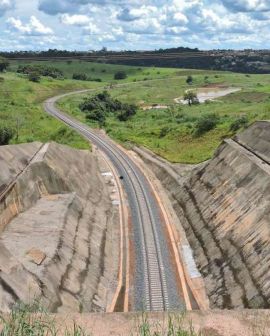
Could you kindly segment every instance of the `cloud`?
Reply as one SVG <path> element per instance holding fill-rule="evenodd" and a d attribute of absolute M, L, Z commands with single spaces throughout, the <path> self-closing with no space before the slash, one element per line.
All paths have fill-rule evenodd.
<path fill-rule="evenodd" d="M 240 12 L 261 12 L 270 11 L 270 1 L 268 0 L 221 0 L 223 4 L 229 11 Z"/>
<path fill-rule="evenodd" d="M 15 1 L 13 0 L 0 0 L 0 16 L 2 16 L 9 10 L 13 9 L 15 4 Z"/>
<path fill-rule="evenodd" d="M 140 14 L 138 12 L 137 14 L 133 11 L 128 8 L 124 8 L 117 16 L 117 19 L 121 21 L 127 21 L 127 22 L 136 20 L 136 19 L 140 18 Z"/>
<path fill-rule="evenodd" d="M 8 21 L 8 31 L 5 26 L 6 20 L 0 20 L 0 50 L 4 41 L 12 40 L 9 45 L 11 49 L 16 40 L 20 46 L 24 43 L 26 50 L 31 44 L 37 48 L 41 45 L 45 48 L 47 40 L 50 47 L 72 49 L 99 49 L 103 46 L 114 49 L 137 49 L 164 48 L 182 45 L 191 47 L 208 48 L 230 47 L 247 48 L 254 46 L 264 48 L 269 48 L 269 42 L 265 37 L 270 35 L 270 0 L 0 0 L 0 16 L 12 9 L 12 17 Z M 31 19 L 25 21 L 28 15 L 32 15 Z"/>
<path fill-rule="evenodd" d="M 76 15 L 62 14 L 60 17 L 60 22 L 67 25 L 80 26 L 85 26 L 90 22 L 90 18 L 86 15 Z"/>
<path fill-rule="evenodd" d="M 97 26 L 95 23 L 91 22 L 89 22 L 88 25 L 83 28 L 83 34 L 88 35 L 96 35 L 101 33 L 101 31 Z M 104 31 L 104 35 L 106 34 Z"/>
<path fill-rule="evenodd" d="M 23 24 L 23 22 L 19 19 L 12 17 L 10 17 L 7 21 L 8 25 L 10 29 L 21 33 L 27 35 L 35 36 L 48 35 L 52 35 L 53 33 L 52 29 L 43 25 L 35 16 L 31 16 L 29 23 Z"/>
<path fill-rule="evenodd" d="M 56 15 L 60 13 L 76 13 L 79 11 L 80 7 L 86 5 L 90 4 L 95 5 L 125 5 L 125 1 L 123 0 L 39 0 L 39 2 L 38 9 L 50 15 Z M 130 4 L 135 3 L 139 0 L 130 0 Z"/>
<path fill-rule="evenodd" d="M 77 5 L 68 1 L 64 0 L 40 0 L 38 9 L 41 11 L 45 12 L 47 14 L 51 15 L 55 15 L 59 13 L 68 13 L 76 11 Z"/>

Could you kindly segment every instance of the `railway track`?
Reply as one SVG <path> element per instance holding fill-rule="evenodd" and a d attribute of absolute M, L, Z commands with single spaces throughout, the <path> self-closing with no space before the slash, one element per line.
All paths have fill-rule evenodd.
<path fill-rule="evenodd" d="M 86 92 L 86 90 L 70 93 L 48 99 L 44 104 L 44 108 L 46 112 L 62 121 L 74 129 L 96 145 L 97 147 L 107 155 L 115 167 L 119 175 L 123 177 L 123 184 L 128 197 L 129 204 L 131 211 L 134 232 L 135 252 L 136 258 L 134 280 L 134 310 L 158 311 L 184 308 L 184 304 L 180 299 L 178 293 L 175 276 L 169 254 L 169 248 L 166 240 L 158 203 L 153 197 L 151 188 L 146 178 L 138 167 L 129 156 L 108 138 L 99 134 L 85 125 L 62 113 L 55 107 L 55 103 L 61 98 L 67 95 L 78 93 Z"/>

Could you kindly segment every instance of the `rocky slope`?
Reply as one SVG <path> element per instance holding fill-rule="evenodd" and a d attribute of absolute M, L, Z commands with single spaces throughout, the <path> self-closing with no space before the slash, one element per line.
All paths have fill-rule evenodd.
<path fill-rule="evenodd" d="M 225 140 L 210 161 L 190 171 L 185 168 L 181 170 L 141 151 L 137 151 L 151 167 L 167 191 L 193 250 L 195 260 L 198 268 L 204 278 L 210 302 L 211 308 L 270 308 L 270 165 L 270 122 L 265 121 L 256 123 L 233 140 Z"/>
<path fill-rule="evenodd" d="M 0 147 L 0 192 L 5 190 L 5 194 L 0 197 L 0 311 L 8 311 L 13 304 L 19 300 L 27 302 L 35 298 L 39 299 L 54 312 L 79 311 L 103 311 L 111 299 L 116 286 L 119 254 L 118 245 L 118 227 L 119 215 L 118 206 L 112 204 L 111 194 L 114 183 L 111 176 L 102 176 L 99 166 L 106 171 L 107 167 L 100 157 L 87 151 L 74 150 L 54 143 L 43 145 L 39 143 Z"/>

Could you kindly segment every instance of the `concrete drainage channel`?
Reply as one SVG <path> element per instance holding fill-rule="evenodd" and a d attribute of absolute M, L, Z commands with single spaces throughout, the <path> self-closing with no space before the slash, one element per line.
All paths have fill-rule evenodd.
<path fill-rule="evenodd" d="M 58 96 L 47 100 L 44 104 L 46 112 L 61 120 L 76 130 L 93 143 L 108 157 L 119 175 L 123 178 L 122 183 L 128 198 L 130 211 L 132 220 L 135 267 L 133 274 L 134 290 L 134 295 L 128 299 L 130 300 L 129 309 L 134 310 L 156 311 L 173 310 L 178 309 L 182 310 L 186 309 L 186 305 L 182 296 L 183 286 L 178 278 L 178 274 L 171 260 L 170 249 L 166 238 L 167 234 L 161 209 L 156 199 L 153 195 L 153 190 L 141 170 L 128 155 L 108 138 L 90 129 L 81 123 L 62 113 L 55 107 L 55 103 L 64 96 Z"/>

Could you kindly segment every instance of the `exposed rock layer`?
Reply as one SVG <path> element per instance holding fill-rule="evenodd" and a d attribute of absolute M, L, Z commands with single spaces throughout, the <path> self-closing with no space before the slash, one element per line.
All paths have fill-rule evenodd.
<path fill-rule="evenodd" d="M 16 182 L 0 202 L 0 222 L 1 226 L 0 247 L 0 310 L 7 311 L 18 300 L 27 302 L 36 297 L 49 306 L 51 311 L 57 312 L 70 311 L 103 311 L 111 299 L 116 286 L 118 266 L 118 207 L 112 205 L 109 186 L 100 174 L 97 156 L 87 151 L 74 150 L 54 143 L 43 146 L 37 142 L 32 144 L 0 147 L 0 182 L 3 189 L 16 178 Z M 34 155 L 41 148 L 38 154 Z"/>
<path fill-rule="evenodd" d="M 212 308 L 270 308 L 270 165 L 266 162 L 270 162 L 270 123 L 266 121 L 256 123 L 236 138 L 236 142 L 231 140 L 224 141 L 215 154 L 213 159 L 191 171 L 179 173 L 174 167 L 148 155 L 139 150 L 137 151 L 152 168 L 168 192 L 176 212 L 186 232 L 188 239 L 193 250 L 196 263 L 205 280 L 207 290 Z"/>

